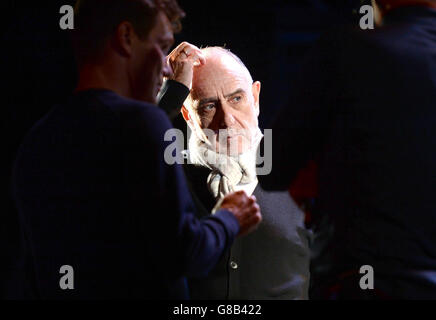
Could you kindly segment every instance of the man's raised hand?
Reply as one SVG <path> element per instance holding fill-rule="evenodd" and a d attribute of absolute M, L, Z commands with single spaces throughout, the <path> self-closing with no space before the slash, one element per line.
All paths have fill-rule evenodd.
<path fill-rule="evenodd" d="M 181 42 L 167 57 L 167 61 L 173 72 L 173 74 L 170 79 L 179 82 L 183 84 L 190 89 L 192 88 L 192 84 L 193 70 L 194 67 L 203 65 L 205 62 L 205 58 L 203 54 L 199 48 L 187 42 Z"/>

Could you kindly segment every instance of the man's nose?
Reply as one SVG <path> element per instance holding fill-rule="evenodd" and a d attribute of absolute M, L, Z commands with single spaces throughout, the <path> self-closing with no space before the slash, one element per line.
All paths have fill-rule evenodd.
<path fill-rule="evenodd" d="M 167 78 L 170 78 L 173 74 L 172 68 L 168 62 L 167 58 L 165 57 L 163 60 L 163 76 Z"/>
<path fill-rule="evenodd" d="M 222 110 L 222 115 L 220 123 L 220 127 L 223 128 L 231 128 L 233 127 L 235 123 L 235 119 L 231 109 L 230 107 L 224 104 L 223 103 Z"/>

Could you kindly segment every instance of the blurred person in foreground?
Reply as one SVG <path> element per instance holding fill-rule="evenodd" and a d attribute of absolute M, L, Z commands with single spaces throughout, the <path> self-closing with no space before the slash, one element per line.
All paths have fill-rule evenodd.
<path fill-rule="evenodd" d="M 326 259 L 317 261 L 318 266 L 322 266 L 316 274 L 312 273 L 314 287 L 311 296 L 318 299 L 343 299 L 436 298 L 436 202 L 433 197 L 436 187 L 436 55 L 436 1 L 375 0 L 379 27 L 373 30 L 354 29 L 342 34 L 324 37 L 309 56 L 296 82 L 297 87 L 288 107 L 280 112 L 273 123 L 273 159 L 281 159 L 274 162 L 271 174 L 259 177 L 261 186 L 267 190 L 287 189 L 299 170 L 310 160 L 316 160 L 319 167 L 319 196 L 316 205 L 318 215 L 328 216 L 333 227 L 330 239 L 324 251 Z"/>

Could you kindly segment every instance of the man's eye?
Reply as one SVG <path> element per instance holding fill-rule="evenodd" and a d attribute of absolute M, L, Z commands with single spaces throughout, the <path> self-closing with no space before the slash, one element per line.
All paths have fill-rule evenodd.
<path fill-rule="evenodd" d="M 241 101 L 242 99 L 242 97 L 238 95 L 238 96 L 233 97 L 231 100 L 232 102 L 237 103 Z"/>
<path fill-rule="evenodd" d="M 206 111 L 210 111 L 215 107 L 214 104 L 209 104 L 204 106 L 203 105 L 202 110 Z"/>

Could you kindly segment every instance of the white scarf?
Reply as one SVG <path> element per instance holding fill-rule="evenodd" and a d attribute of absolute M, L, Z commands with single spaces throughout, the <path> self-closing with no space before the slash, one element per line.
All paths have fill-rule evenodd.
<path fill-rule="evenodd" d="M 212 170 L 207 179 L 207 183 L 209 190 L 217 201 L 221 200 L 226 195 L 234 191 L 235 186 L 247 184 L 256 181 L 256 156 L 257 148 L 263 136 L 259 128 L 258 128 L 254 136 L 250 149 L 243 153 L 237 156 L 229 156 L 226 154 L 217 153 L 204 144 L 194 135 L 190 138 L 189 148 L 190 159 L 192 163 L 206 167 Z"/>

